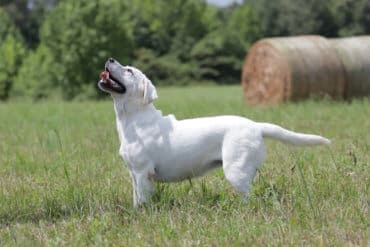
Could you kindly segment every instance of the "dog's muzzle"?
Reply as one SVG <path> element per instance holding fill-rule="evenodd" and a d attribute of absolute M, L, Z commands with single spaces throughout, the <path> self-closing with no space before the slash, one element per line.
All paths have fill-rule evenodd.
<path fill-rule="evenodd" d="M 110 73 L 107 67 L 106 66 L 105 71 L 104 71 L 100 73 L 100 79 L 101 79 L 98 83 L 99 88 L 104 91 L 111 92 L 119 93 L 120 94 L 124 94 L 126 91 L 126 87 L 116 78 Z"/>

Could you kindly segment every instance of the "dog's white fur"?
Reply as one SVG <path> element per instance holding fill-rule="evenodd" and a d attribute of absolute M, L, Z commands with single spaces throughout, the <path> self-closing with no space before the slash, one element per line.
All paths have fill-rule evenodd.
<path fill-rule="evenodd" d="M 248 197 L 251 189 L 251 184 L 257 170 L 265 158 L 265 153 L 264 137 L 270 137 L 294 145 L 309 145 L 330 144 L 329 140 L 320 136 L 297 133 L 269 123 L 258 123 L 239 116 L 224 116 L 178 120 L 173 115 L 163 116 L 161 112 L 155 108 L 152 102 L 157 98 L 156 89 L 148 78 L 138 69 L 128 66 L 123 66 L 116 61 L 108 60 L 106 67 L 112 75 L 126 87 L 126 92 L 121 94 L 101 88 L 110 93 L 113 99 L 116 116 L 116 122 L 119 138 L 121 144 L 119 152 L 129 169 L 132 178 L 133 192 L 133 199 L 135 207 L 148 202 L 154 190 L 154 181 L 169 182 L 180 181 L 186 179 L 199 176 L 214 168 L 222 167 L 226 178 L 235 189 Z"/>

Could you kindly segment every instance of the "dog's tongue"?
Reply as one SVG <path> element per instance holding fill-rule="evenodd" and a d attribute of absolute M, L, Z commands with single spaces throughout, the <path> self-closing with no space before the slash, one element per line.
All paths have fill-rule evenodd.
<path fill-rule="evenodd" d="M 102 71 L 100 74 L 100 79 L 105 80 L 109 79 L 109 72 L 107 71 Z"/>

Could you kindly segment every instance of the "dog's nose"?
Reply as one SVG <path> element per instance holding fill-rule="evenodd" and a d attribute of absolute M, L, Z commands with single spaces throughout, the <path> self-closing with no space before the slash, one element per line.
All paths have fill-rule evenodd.
<path fill-rule="evenodd" d="M 113 63 L 116 61 L 112 58 L 108 58 L 108 62 Z"/>

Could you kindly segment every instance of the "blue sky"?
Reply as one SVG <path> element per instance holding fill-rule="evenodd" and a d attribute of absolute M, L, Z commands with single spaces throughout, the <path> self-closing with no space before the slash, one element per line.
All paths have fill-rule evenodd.
<path fill-rule="evenodd" d="M 239 3 L 243 1 L 241 0 L 207 0 L 208 3 L 211 3 L 221 7 L 224 7 L 228 5 L 233 2 L 239 2 Z"/>

